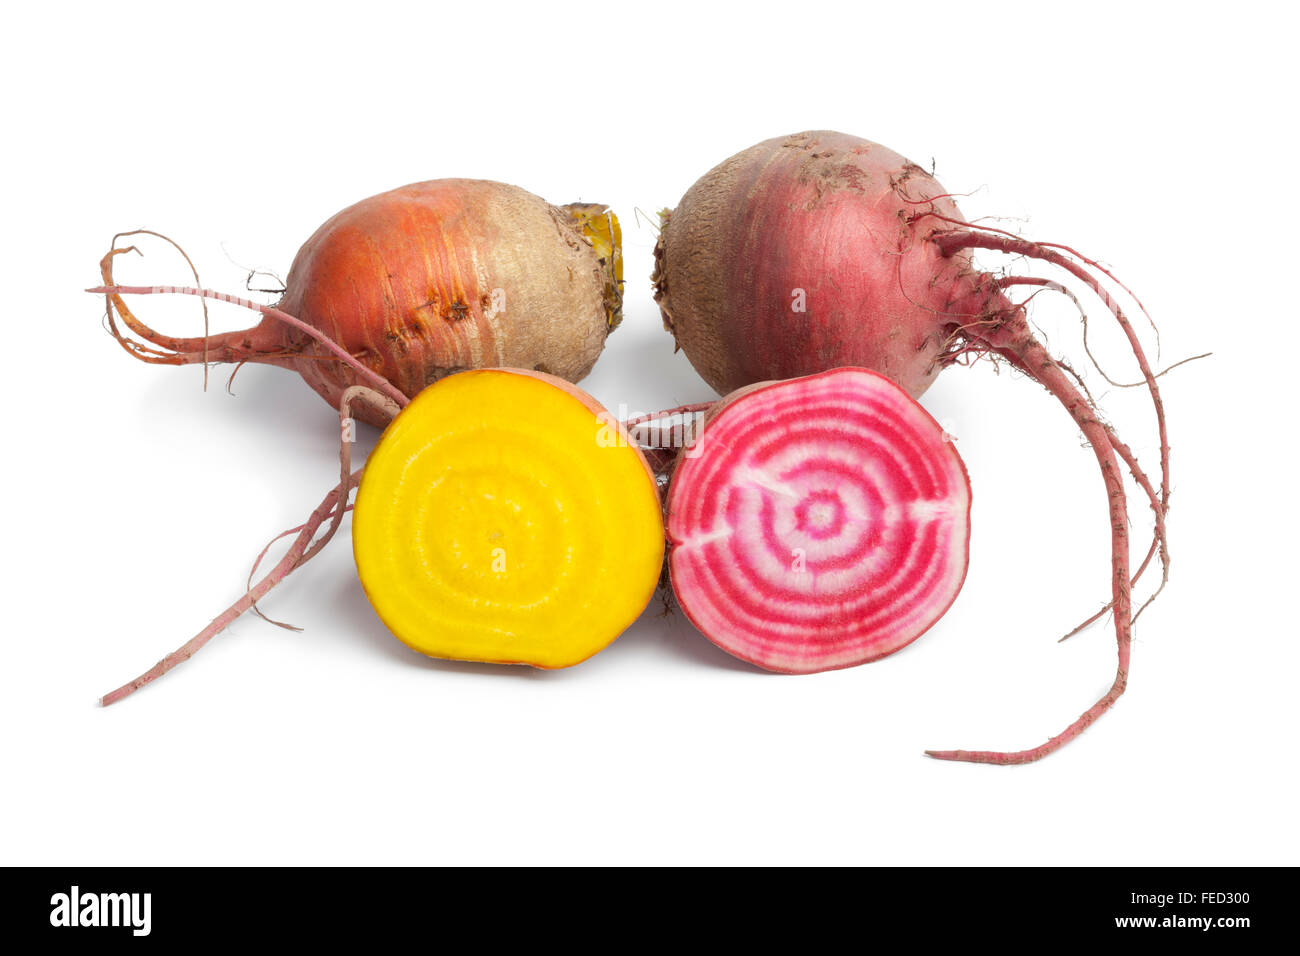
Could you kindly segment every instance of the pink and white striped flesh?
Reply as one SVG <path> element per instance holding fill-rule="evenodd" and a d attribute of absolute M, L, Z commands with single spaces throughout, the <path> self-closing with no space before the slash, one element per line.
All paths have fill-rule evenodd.
<path fill-rule="evenodd" d="M 682 609 L 699 630 L 722 649 L 762 668 L 783 673 L 810 673 L 862 664 L 896 652 L 928 630 L 951 606 L 962 586 L 968 564 L 971 496 L 967 472 L 953 444 L 938 423 L 904 391 L 880 374 L 861 368 L 841 368 L 798 379 L 749 386 L 727 396 L 710 413 L 695 444 L 682 452 L 668 490 L 668 529 L 671 581 Z"/>

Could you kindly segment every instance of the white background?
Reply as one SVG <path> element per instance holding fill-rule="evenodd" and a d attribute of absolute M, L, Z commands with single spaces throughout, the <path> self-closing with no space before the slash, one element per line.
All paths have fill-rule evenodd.
<path fill-rule="evenodd" d="M 920 4 L 688 5 L 444 6 L 373 3 L 282 7 L 229 3 L 200 14 L 171 4 L 22 5 L 7 14 L 3 57 L 6 462 L 0 861 L 37 864 L 556 863 L 1295 864 L 1296 631 L 1293 420 L 1295 9 L 1283 4 L 1183 5 Z M 101 327 L 102 299 L 83 294 L 114 231 L 147 225 L 181 240 L 211 287 L 240 292 L 248 267 L 285 271 L 299 244 L 331 213 L 363 197 L 410 181 L 458 175 L 515 182 L 555 202 L 603 201 L 621 213 L 627 242 L 627 316 L 585 386 L 606 404 L 647 411 L 711 395 L 661 328 L 648 281 L 654 230 L 634 214 L 670 206 L 712 164 L 763 138 L 823 127 L 878 140 L 936 171 L 970 216 L 999 216 L 1028 237 L 1067 241 L 1115 266 L 1160 324 L 1163 364 L 1203 351 L 1216 353 L 1162 378 L 1174 453 L 1171 586 L 1138 626 L 1129 694 L 1082 738 L 1042 763 L 1018 769 L 944 764 L 922 757 L 925 747 L 1026 748 L 1061 730 L 1111 683 L 1114 633 L 1104 624 L 1061 646 L 1054 639 L 1107 597 L 1109 537 L 1100 477 L 1065 412 L 1034 384 L 985 364 L 947 371 L 923 402 L 957 434 L 975 489 L 973 559 L 964 592 L 939 626 L 904 652 L 869 666 L 799 679 L 763 674 L 730 659 L 657 603 L 605 653 L 564 673 L 433 662 L 406 650 L 377 623 L 356 581 L 347 533 L 264 602 L 268 614 L 306 627 L 300 635 L 243 618 L 195 659 L 122 705 L 101 710 L 95 700 L 180 644 L 238 596 L 251 559 L 273 533 L 300 522 L 337 478 L 335 414 L 290 372 L 249 366 L 224 393 L 225 370 L 154 368 L 130 360 Z M 1153 418 L 1142 391 L 1109 389 L 1089 374 L 1110 416 L 1154 471 Z M 1035 316 L 1054 348 L 1084 366 L 1076 314 L 1045 299 Z M 175 258 L 157 245 L 121 268 L 124 281 L 187 282 Z M 201 328 L 193 300 L 137 301 L 154 326 L 189 335 Z M 1116 376 L 1136 375 L 1107 322 L 1093 322 L 1097 346 Z M 218 328 L 249 325 L 249 314 L 214 310 Z M 1145 535 L 1147 508 L 1136 503 L 1134 542 Z"/>

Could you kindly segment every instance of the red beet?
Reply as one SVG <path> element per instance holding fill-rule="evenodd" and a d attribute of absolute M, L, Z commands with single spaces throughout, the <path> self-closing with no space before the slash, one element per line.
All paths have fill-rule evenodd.
<path fill-rule="evenodd" d="M 919 195 L 942 193 L 923 171 L 887 149 L 841 134 L 811 133 L 764 142 L 727 160 L 700 179 L 665 218 L 656 253 L 655 293 L 665 324 L 702 377 L 722 395 L 757 381 L 793 378 L 840 366 L 862 366 L 882 372 L 916 398 L 933 382 L 945 342 L 932 323 L 918 322 L 917 315 L 970 311 L 980 286 L 967 256 L 947 258 L 933 245 L 915 241 L 910 225 L 894 216 L 896 200 L 883 210 L 873 201 L 881 191 L 917 189 Z M 936 198 L 934 210 L 950 216 L 959 215 L 951 198 Z"/>
<path fill-rule="evenodd" d="M 856 665 L 891 654 L 927 631 L 954 602 L 966 574 L 970 528 L 970 490 L 965 468 L 940 426 L 898 386 L 869 369 L 843 368 L 813 376 L 741 389 L 713 408 L 696 443 L 676 466 L 667 499 L 672 587 L 684 612 L 708 638 L 735 656 L 775 672 L 804 673 Z"/>
<path fill-rule="evenodd" d="M 922 168 L 876 143 L 839 133 L 811 132 L 765 141 L 730 158 L 699 179 L 665 220 L 656 251 L 655 287 L 665 324 L 705 380 L 723 393 L 763 379 L 808 375 L 839 366 L 866 366 L 887 375 L 915 397 L 946 367 L 982 356 L 1012 365 L 1054 394 L 1090 444 L 1101 469 L 1112 542 L 1110 588 L 1118 651 L 1118 667 L 1110 690 L 1060 735 L 1025 751 L 936 751 L 935 758 L 1018 764 L 1038 759 L 1074 738 L 1110 707 L 1127 687 L 1133 619 L 1127 501 L 1118 457 L 1130 470 L 1155 512 L 1155 537 L 1137 575 L 1158 552 L 1166 575 L 1165 522 L 1169 493 L 1168 440 L 1157 381 L 1128 318 L 1104 283 L 1115 278 L 1098 264 L 1064 245 L 1031 242 L 1002 231 L 965 222 L 948 192 Z M 1050 354 L 1031 332 L 1023 305 L 1008 298 L 1008 290 L 1045 284 L 1038 277 L 991 276 L 976 269 L 970 253 L 977 247 L 1050 262 L 1098 293 L 1127 337 L 1155 406 L 1161 449 L 1159 492 L 1103 417 L 1071 368 Z"/>

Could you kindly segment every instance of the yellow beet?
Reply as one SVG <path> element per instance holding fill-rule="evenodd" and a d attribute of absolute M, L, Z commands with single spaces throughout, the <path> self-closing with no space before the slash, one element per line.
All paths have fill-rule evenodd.
<path fill-rule="evenodd" d="M 369 458 L 357 493 L 353 522 L 354 555 L 361 583 L 377 614 L 394 635 L 419 652 L 438 658 L 564 667 L 579 663 L 605 647 L 634 621 L 655 593 L 665 550 L 662 513 L 655 480 L 638 449 L 602 407 L 575 386 L 543 373 L 495 369 L 463 372 L 438 381 L 421 392 L 388 427 Z"/>

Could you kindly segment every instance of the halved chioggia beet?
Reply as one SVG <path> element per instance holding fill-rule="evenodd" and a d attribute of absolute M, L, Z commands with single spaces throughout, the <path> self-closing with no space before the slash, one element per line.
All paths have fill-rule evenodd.
<path fill-rule="evenodd" d="M 807 673 L 857 665 L 889 655 L 919 637 L 945 613 L 960 591 L 968 565 L 971 493 L 966 470 L 950 438 L 920 405 L 890 380 L 865 368 L 841 368 L 803 378 L 748 386 L 731 393 L 711 411 L 693 445 L 681 453 L 669 487 L 667 521 L 671 582 L 682 609 L 703 634 L 729 653 L 771 671 Z"/>
<path fill-rule="evenodd" d="M 353 521 L 354 554 L 360 580 L 378 616 L 398 639 L 430 657 L 561 668 L 579 663 L 605 647 L 638 617 L 654 593 L 660 578 L 665 544 L 659 490 L 645 459 L 615 419 L 581 389 L 555 377 L 531 371 L 496 369 L 458 373 L 427 387 L 391 422 L 368 459 L 357 495 Z"/>

